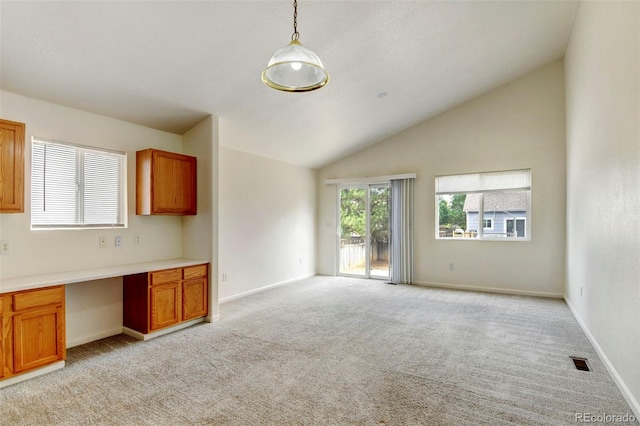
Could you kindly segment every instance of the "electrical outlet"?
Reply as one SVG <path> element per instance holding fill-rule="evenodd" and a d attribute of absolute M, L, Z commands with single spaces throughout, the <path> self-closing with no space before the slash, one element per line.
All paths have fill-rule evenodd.
<path fill-rule="evenodd" d="M 141 236 L 139 234 L 135 234 L 134 237 L 134 245 L 140 245 L 141 243 Z"/>
<path fill-rule="evenodd" d="M 107 246 L 107 241 L 105 236 L 100 236 L 99 239 L 99 248 L 106 248 Z"/>
<path fill-rule="evenodd" d="M 227 275 L 228 274 L 224 273 L 222 275 L 222 281 L 227 281 Z"/>
<path fill-rule="evenodd" d="M 299 263 L 301 265 L 303 260 L 301 259 L 303 258 L 299 258 L 298 264 Z"/>
<path fill-rule="evenodd" d="M 584 287 L 580 286 L 580 295 L 582 298 L 583 294 L 583 288 Z"/>
<path fill-rule="evenodd" d="M 122 237 L 120 236 L 116 236 L 115 239 L 114 243 L 115 247 L 122 247 Z"/>
<path fill-rule="evenodd" d="M 1 241 L 0 242 L 0 255 L 6 255 L 10 253 L 10 242 L 7 240 L 3 240 Z"/>
<path fill-rule="evenodd" d="M 455 269 L 454 263 L 449 263 L 449 270 L 452 271 Z"/>

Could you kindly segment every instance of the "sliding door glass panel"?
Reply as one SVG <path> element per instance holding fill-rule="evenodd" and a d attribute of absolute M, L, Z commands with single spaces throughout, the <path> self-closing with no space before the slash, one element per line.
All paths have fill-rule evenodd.
<path fill-rule="evenodd" d="M 366 276 L 367 269 L 367 257 L 366 248 L 367 236 L 366 232 L 367 226 L 367 189 L 363 187 L 361 188 L 342 188 L 340 191 L 340 209 L 339 214 L 340 218 L 339 235 L 339 274 Z"/>
<path fill-rule="evenodd" d="M 365 185 L 340 189 L 339 212 L 340 221 L 339 232 L 339 274 L 388 279 L 390 275 L 390 184 L 380 184 L 378 185 Z"/>
<path fill-rule="evenodd" d="M 389 278 L 390 274 L 390 201 L 390 187 L 387 183 L 383 185 L 371 185 L 369 189 L 370 200 L 369 203 L 369 242 L 369 276 L 380 278 Z"/>

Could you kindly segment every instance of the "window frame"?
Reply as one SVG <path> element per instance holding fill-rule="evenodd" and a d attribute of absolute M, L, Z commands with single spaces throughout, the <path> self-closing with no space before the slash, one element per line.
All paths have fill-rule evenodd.
<path fill-rule="evenodd" d="M 31 231 L 52 230 L 104 229 L 126 229 L 128 225 L 128 218 L 127 169 L 128 157 L 126 152 L 116 150 L 84 145 L 32 136 L 31 141 L 31 159 L 30 188 L 31 192 L 30 215 L 30 227 Z M 33 195 L 34 175 L 33 163 L 34 159 L 34 148 L 35 144 L 46 145 L 56 145 L 74 149 L 75 156 L 74 164 L 75 168 L 76 191 L 75 198 L 75 223 L 71 224 L 66 223 L 34 224 L 34 199 Z M 117 223 L 85 223 L 85 196 L 84 187 L 86 175 L 85 170 L 85 155 L 87 154 L 107 154 L 116 157 L 118 166 L 117 174 L 118 186 L 117 193 L 118 197 L 117 210 Z"/>
<path fill-rule="evenodd" d="M 525 236 L 526 237 L 520 237 L 520 239 L 528 238 L 527 237 L 528 233 L 527 226 L 527 220 L 526 216 L 524 217 L 520 216 L 516 216 L 512 218 L 505 218 L 504 221 L 504 230 L 508 229 L 507 223 L 510 221 L 514 221 L 514 231 L 517 235 L 517 221 L 519 220 L 523 220 L 525 224 L 524 228 Z"/>
<path fill-rule="evenodd" d="M 492 241 L 515 242 L 522 242 L 531 241 L 531 215 L 532 207 L 531 202 L 532 180 L 532 169 L 519 169 L 513 170 L 447 175 L 439 175 L 435 177 L 435 227 L 434 238 L 437 240 L 449 241 L 453 240 L 458 241 Z M 510 237 L 506 238 L 484 237 L 484 230 L 490 230 L 495 229 L 495 220 L 492 220 L 492 228 L 486 228 L 484 226 L 484 194 L 510 191 L 525 191 L 527 204 L 525 216 L 518 215 L 517 220 L 525 220 L 525 237 Z M 439 196 L 452 196 L 457 194 L 475 194 L 479 196 L 478 225 L 482 224 L 483 226 L 478 226 L 476 237 L 465 238 L 441 236 L 439 218 L 440 213 L 439 204 Z M 485 175 L 507 174 L 512 173 L 517 174 L 521 174 L 526 171 L 528 181 L 528 185 L 523 187 L 501 188 L 494 188 L 486 190 L 475 190 L 472 188 L 469 190 L 445 191 L 439 192 L 439 178 L 473 177 L 472 175 Z M 468 234 L 467 229 L 464 234 Z M 514 222 L 514 227 L 516 226 L 516 222 Z"/>
<path fill-rule="evenodd" d="M 494 220 L 490 218 L 491 219 L 484 219 L 483 217 L 483 230 L 493 230 L 494 228 Z M 490 226 L 485 226 L 485 224 L 488 220 L 490 222 Z"/>

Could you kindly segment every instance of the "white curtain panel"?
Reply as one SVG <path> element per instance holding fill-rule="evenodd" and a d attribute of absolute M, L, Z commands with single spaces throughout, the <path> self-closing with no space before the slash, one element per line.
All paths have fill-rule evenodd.
<path fill-rule="evenodd" d="M 404 179 L 391 180 L 391 195 L 392 199 L 391 218 L 391 282 L 396 284 L 400 283 L 411 284 L 413 281 L 413 256 L 414 190 L 414 178 Z"/>

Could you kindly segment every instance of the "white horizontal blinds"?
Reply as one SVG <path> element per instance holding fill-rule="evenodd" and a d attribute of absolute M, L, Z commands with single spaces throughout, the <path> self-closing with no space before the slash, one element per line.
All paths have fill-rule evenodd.
<path fill-rule="evenodd" d="M 482 192 L 503 190 L 529 190 L 531 185 L 531 173 L 530 169 L 525 169 L 521 170 L 517 170 L 494 172 L 444 176 L 436 177 L 436 194 L 446 194 L 465 193 Z"/>
<path fill-rule="evenodd" d="M 85 151 L 83 165 L 84 189 L 83 193 L 84 205 L 84 222 L 92 224 L 114 225 L 119 223 L 120 199 L 119 193 L 120 183 L 120 161 L 117 155 L 104 152 L 90 151 Z"/>
<path fill-rule="evenodd" d="M 76 148 L 60 145 L 34 142 L 32 146 L 32 225 L 72 225 L 77 223 L 77 205 Z"/>
<path fill-rule="evenodd" d="M 97 226 L 124 226 L 125 220 L 125 154 L 32 138 L 32 228 L 88 227 Z"/>

